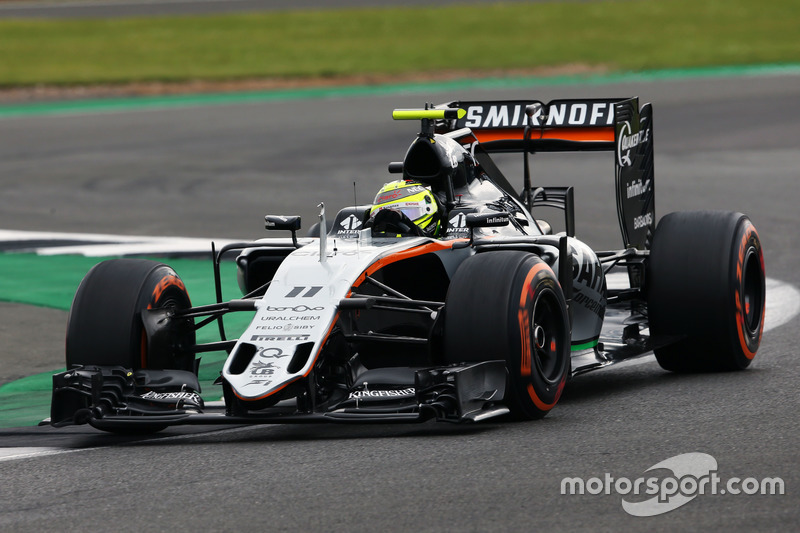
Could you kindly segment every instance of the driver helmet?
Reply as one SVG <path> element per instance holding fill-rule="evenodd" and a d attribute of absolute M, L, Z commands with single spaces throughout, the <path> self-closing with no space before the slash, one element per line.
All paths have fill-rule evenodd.
<path fill-rule="evenodd" d="M 440 210 L 436 198 L 429 188 L 416 181 L 397 180 L 386 184 L 380 189 L 375 198 L 370 213 L 370 217 L 374 217 L 379 212 L 386 209 L 390 209 L 401 212 L 420 229 L 425 236 L 438 237 L 441 232 L 442 226 Z"/>

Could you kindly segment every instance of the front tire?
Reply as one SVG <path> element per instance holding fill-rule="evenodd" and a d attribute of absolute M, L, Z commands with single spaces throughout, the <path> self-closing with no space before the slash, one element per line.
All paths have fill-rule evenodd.
<path fill-rule="evenodd" d="M 453 278 L 447 296 L 444 321 L 444 363 L 475 362 L 505 358 L 508 377 L 505 402 L 515 416 L 527 419 L 541 419 L 554 407 L 561 395 L 570 369 L 570 328 L 564 295 L 555 275 L 545 262 L 530 253 L 517 251 L 479 253 L 463 262 Z"/>
<path fill-rule="evenodd" d="M 141 316 L 142 310 L 169 307 L 182 310 L 191 307 L 190 299 L 183 283 L 173 269 L 161 263 L 138 259 L 115 259 L 98 263 L 87 273 L 76 292 L 68 318 L 66 344 L 66 364 L 68 369 L 75 365 L 120 366 L 131 369 L 161 369 L 194 370 L 194 355 L 181 349 L 195 344 L 195 334 L 191 324 L 175 321 L 176 334 L 167 337 L 180 340 L 173 346 L 148 346 Z"/>
<path fill-rule="evenodd" d="M 671 213 L 662 218 L 655 232 L 647 269 L 647 294 L 650 331 L 655 338 L 676 340 L 655 350 L 656 359 L 665 370 L 680 372 L 739 370 L 750 365 L 758 349 L 763 332 L 765 308 L 765 274 L 762 248 L 756 229 L 748 218 L 740 213 L 709 211 Z"/>

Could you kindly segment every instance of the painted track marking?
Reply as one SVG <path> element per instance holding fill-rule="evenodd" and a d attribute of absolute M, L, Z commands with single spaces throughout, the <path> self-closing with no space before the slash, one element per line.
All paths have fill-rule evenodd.
<path fill-rule="evenodd" d="M 129 255 L 167 254 L 172 255 L 210 253 L 212 240 L 216 243 L 218 249 L 225 245 L 239 241 L 225 239 L 115 235 L 83 233 L 44 232 L 28 231 L 0 230 L 0 250 L 13 246 L 14 252 L 27 252 L 42 255 L 58 255 L 75 254 L 90 257 L 119 257 Z M 25 243 L 31 243 L 28 248 Z"/>

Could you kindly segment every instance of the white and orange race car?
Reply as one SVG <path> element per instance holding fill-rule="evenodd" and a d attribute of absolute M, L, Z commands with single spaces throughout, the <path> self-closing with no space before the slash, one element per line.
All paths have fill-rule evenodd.
<path fill-rule="evenodd" d="M 652 107 L 632 99 L 452 102 L 423 109 L 394 111 L 394 118 L 421 120 L 421 130 L 401 162 L 389 163 L 389 172 L 436 195 L 441 225 L 435 236 L 421 231 L 401 209 L 377 210 L 371 205 L 344 207 L 329 222 L 321 203 L 320 220 L 304 238 L 297 235 L 302 225 L 298 216 L 266 216 L 266 229 L 292 234 L 226 246 L 215 253 L 217 303 L 193 308 L 179 275 L 165 264 L 141 259 L 115 259 L 95 265 L 78 288 L 69 317 L 66 348 L 67 370 L 54 376 L 51 425 L 88 424 L 107 431 L 148 432 L 179 424 L 246 424 L 316 422 L 363 422 L 478 421 L 507 414 L 530 419 L 543 417 L 556 405 L 569 377 L 653 352 L 663 368 L 674 372 L 743 369 L 753 360 L 761 339 L 766 304 L 762 247 L 754 226 L 745 215 L 731 212 L 682 212 L 665 215 L 655 227 Z M 575 238 L 573 187 L 533 186 L 529 159 L 532 153 L 606 150 L 613 156 L 618 214 L 624 247 L 614 251 L 597 251 Z M 228 355 L 217 381 L 224 401 L 204 402 L 197 376 L 197 355 L 223 349 Z M 230 251 L 237 251 L 238 280 L 244 296 L 222 302 L 219 263 Z M 514 188 L 492 159 L 496 153 L 518 153 L 524 160 L 521 191 Z M 250 324 L 235 340 L 228 339 L 221 316 L 239 311 L 256 312 Z M 196 343 L 197 328 L 219 327 L 219 342 Z M 542 206 L 563 211 L 563 220 L 546 222 L 536 215 Z"/>

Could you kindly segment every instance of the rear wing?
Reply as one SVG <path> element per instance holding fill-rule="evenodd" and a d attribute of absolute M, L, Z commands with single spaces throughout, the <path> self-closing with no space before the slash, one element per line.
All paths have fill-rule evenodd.
<path fill-rule="evenodd" d="M 439 105 L 435 109 L 450 108 L 461 109 L 456 118 L 438 120 L 435 127 L 438 133 L 456 132 L 468 127 L 472 134 L 455 136 L 463 145 L 478 141 L 472 149 L 477 158 L 480 152 L 493 153 L 519 152 L 526 154 L 540 152 L 605 151 L 614 153 L 614 161 L 617 209 L 623 241 L 626 248 L 649 249 L 655 224 L 652 106 L 646 103 L 640 110 L 637 98 L 609 98 L 605 99 L 555 100 L 546 103 L 536 100 L 479 101 L 457 101 Z M 533 198 L 527 205 L 535 206 L 534 190 L 526 178 L 525 189 L 520 196 L 523 200 Z M 498 178 L 504 188 L 508 181 L 500 174 Z"/>

